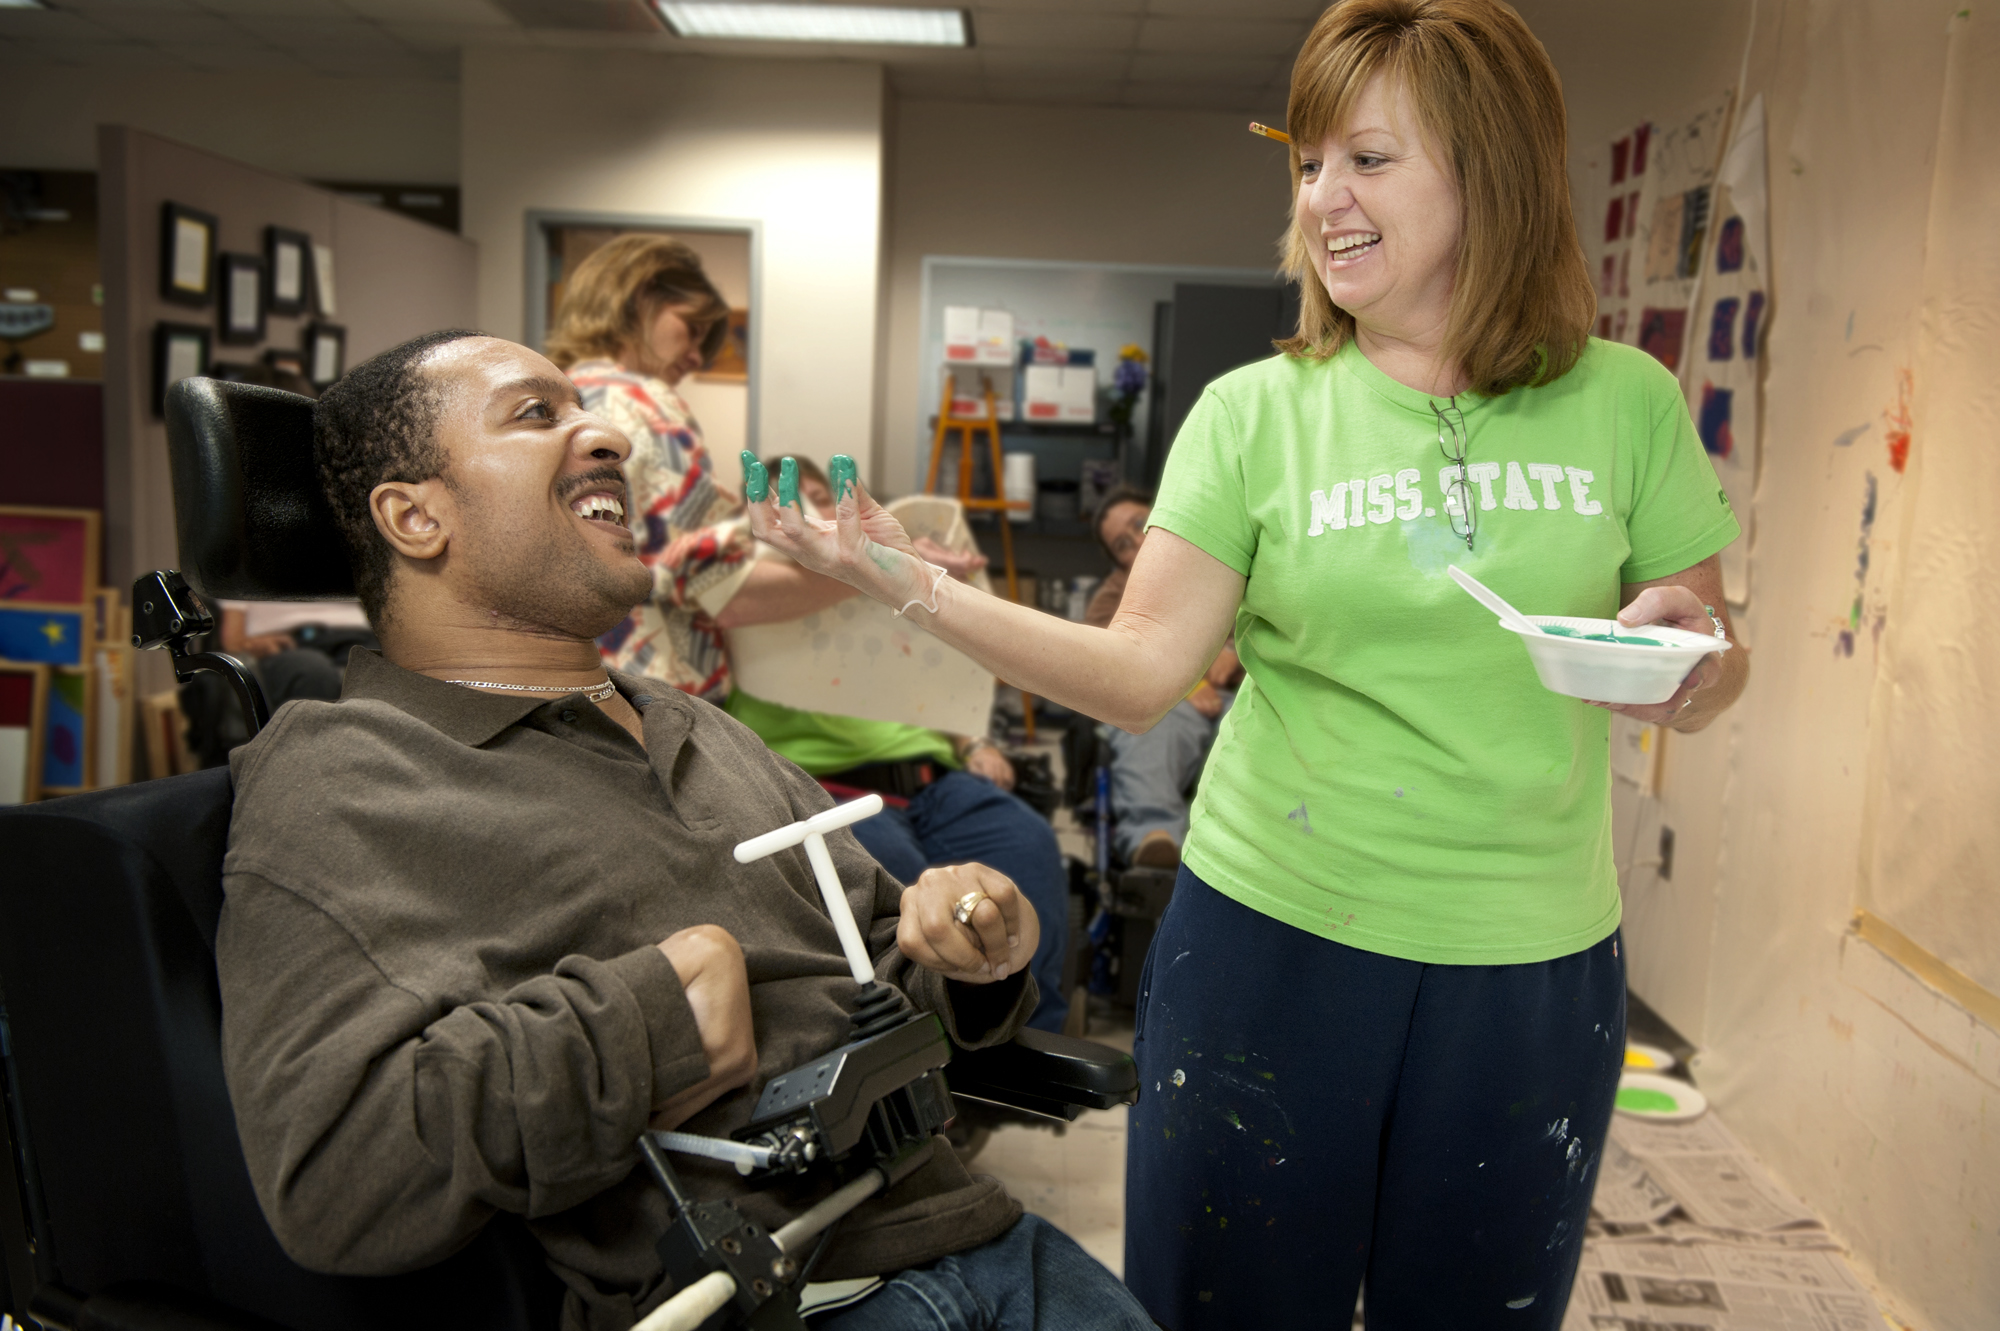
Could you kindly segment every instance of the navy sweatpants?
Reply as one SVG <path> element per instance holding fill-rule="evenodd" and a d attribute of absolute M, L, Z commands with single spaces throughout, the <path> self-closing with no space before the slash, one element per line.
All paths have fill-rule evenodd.
<path fill-rule="evenodd" d="M 1625 987 L 1618 937 L 1553 961 L 1516 965 L 1427 965 L 1355 949 L 1286 925 L 1221 895 L 1184 867 L 1145 964 L 1135 1046 L 1143 1092 L 1129 1123 L 1125 1280 L 1167 1331 L 1249 1327 L 1343 1327 L 1365 1275 L 1369 1331 L 1553 1330 L 1559 1326 L 1575 1272 L 1624 1052 Z"/>

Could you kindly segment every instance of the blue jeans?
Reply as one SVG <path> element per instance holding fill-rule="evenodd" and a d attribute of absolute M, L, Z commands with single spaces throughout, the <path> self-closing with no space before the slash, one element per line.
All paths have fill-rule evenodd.
<path fill-rule="evenodd" d="M 1211 720 L 1184 699 L 1142 735 L 1110 728 L 1110 792 L 1115 823 L 1114 844 L 1119 857 L 1128 862 L 1146 835 L 1157 830 L 1169 833 L 1178 846 L 1186 840 L 1189 812 L 1188 793 L 1215 739 L 1221 716 Z M 1234 699 L 1234 692 L 1224 692 L 1224 716 Z"/>
<path fill-rule="evenodd" d="M 929 866 L 973 862 L 984 864 L 1010 877 L 1032 903 L 1040 923 L 1040 939 L 1031 968 L 1039 990 L 1039 1002 L 1028 1024 L 1040 1030 L 1060 1031 L 1068 1011 L 1068 999 L 1061 982 L 1067 945 L 1068 877 L 1051 825 L 1025 803 L 986 779 L 960 771 L 949 771 L 918 793 L 905 809 L 892 808 L 852 826 L 857 840 L 888 872 L 905 884 L 914 883 Z"/>
<path fill-rule="evenodd" d="M 1007 1233 L 989 1243 L 898 1274 L 858 1305 L 812 1320 L 813 1331 L 1153 1331 L 1153 1322 L 1112 1274 L 1054 1226 L 1034 1215 L 1024 1215 Z"/>
<path fill-rule="evenodd" d="M 1359 950 L 1282 923 L 1218 893 L 1184 866 L 1145 963 L 1135 1046 L 1143 1093 L 1129 1120 L 1125 1279 L 1151 1315 L 1172 1330 L 1342 1326 L 1365 1276 L 1367 1325 L 1399 1331 L 1554 1331 L 1564 1320 L 1624 1051 L 1625 987 L 1618 935 L 1552 961 L 1509 965 L 1431 965 Z"/>

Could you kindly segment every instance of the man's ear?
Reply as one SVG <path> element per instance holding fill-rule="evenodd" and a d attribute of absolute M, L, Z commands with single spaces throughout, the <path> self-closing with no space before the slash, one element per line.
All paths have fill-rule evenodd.
<path fill-rule="evenodd" d="M 448 530 L 445 522 L 448 492 L 441 479 L 413 483 L 393 481 L 380 484 L 371 491 L 369 505 L 376 527 L 391 549 L 406 557 L 417 560 L 432 560 L 444 554 L 449 544 Z"/>

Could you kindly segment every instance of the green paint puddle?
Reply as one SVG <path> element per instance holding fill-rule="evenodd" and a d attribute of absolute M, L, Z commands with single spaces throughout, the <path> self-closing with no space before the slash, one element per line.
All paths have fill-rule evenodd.
<path fill-rule="evenodd" d="M 1616 1105 L 1619 1109 L 1636 1112 L 1671 1112 L 1680 1107 L 1674 1097 L 1667 1093 L 1655 1089 L 1630 1087 L 1617 1090 Z"/>
<path fill-rule="evenodd" d="M 1546 635 L 1588 641 L 1611 642 L 1632 645 L 1661 646 L 1665 645 L 1655 640 L 1627 635 L 1623 635 L 1591 633 L 1563 626 L 1553 626 L 1545 625 L 1541 627 Z"/>

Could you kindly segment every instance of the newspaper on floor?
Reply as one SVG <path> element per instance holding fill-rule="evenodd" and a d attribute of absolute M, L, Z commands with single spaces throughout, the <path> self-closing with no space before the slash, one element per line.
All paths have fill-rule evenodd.
<path fill-rule="evenodd" d="M 1616 1114 L 1604 1154 L 1579 1271 L 1561 1331 L 1874 1331 L 1880 1318 L 1871 1294 L 1846 1266 L 1838 1244 L 1807 1207 L 1775 1182 L 1713 1112 L 1691 1122 L 1674 1125 Z"/>
<path fill-rule="evenodd" d="M 1763 1252 L 1715 1244 L 1687 1245 L 1668 1243 L 1586 1244 L 1561 1331 L 1879 1331 L 1880 1316 L 1873 1298 L 1834 1252 Z"/>

